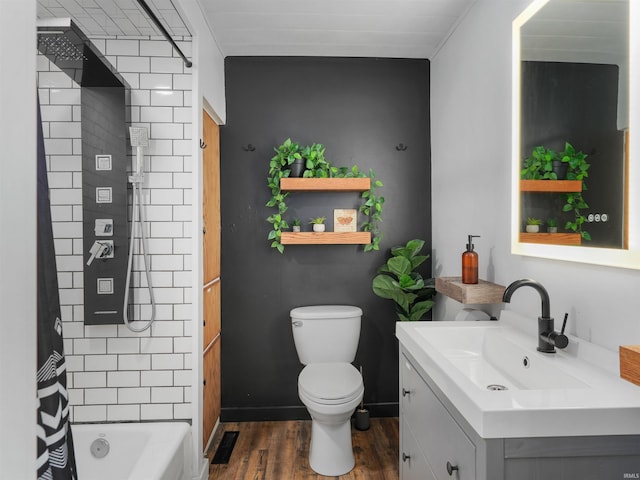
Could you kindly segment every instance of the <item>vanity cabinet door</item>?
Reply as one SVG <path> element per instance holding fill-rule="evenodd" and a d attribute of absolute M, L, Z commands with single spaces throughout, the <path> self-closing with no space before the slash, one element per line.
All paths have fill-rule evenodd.
<path fill-rule="evenodd" d="M 401 440 L 400 463 L 400 478 L 403 480 L 437 480 L 431 470 L 412 433 L 410 428 L 404 420 L 401 425 Z"/>
<path fill-rule="evenodd" d="M 448 480 L 455 478 L 462 480 L 475 480 L 476 476 L 475 465 L 475 446 L 420 376 L 411 363 L 406 357 L 401 356 L 401 415 L 404 421 L 409 425 L 437 480 Z M 448 474 L 447 464 L 458 470 Z"/>

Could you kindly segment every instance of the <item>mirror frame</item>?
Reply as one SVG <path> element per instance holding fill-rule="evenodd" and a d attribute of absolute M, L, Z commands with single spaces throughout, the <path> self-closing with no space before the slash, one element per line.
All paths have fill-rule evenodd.
<path fill-rule="evenodd" d="M 640 135 L 634 134 L 640 127 L 640 60 L 640 1 L 629 0 L 629 159 L 627 176 L 628 202 L 627 220 L 628 224 L 628 248 L 620 249 L 580 246 L 565 246 L 525 243 L 519 242 L 521 197 L 519 183 L 521 166 L 520 151 L 520 91 L 521 85 L 520 70 L 520 28 L 550 0 L 535 0 L 513 21 L 512 28 L 512 136 L 511 235 L 511 254 L 633 269 L 640 269 L 640 159 L 637 152 L 640 152 Z"/>

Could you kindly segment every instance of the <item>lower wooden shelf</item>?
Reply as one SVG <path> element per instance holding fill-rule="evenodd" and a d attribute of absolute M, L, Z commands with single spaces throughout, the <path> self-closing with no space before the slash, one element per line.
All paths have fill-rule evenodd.
<path fill-rule="evenodd" d="M 519 235 L 519 241 L 522 243 L 548 244 L 557 245 L 581 245 L 581 235 L 578 233 L 531 233 L 521 232 Z"/>
<path fill-rule="evenodd" d="M 282 232 L 281 239 L 281 243 L 285 245 L 320 244 L 361 244 L 363 245 L 371 243 L 371 232 L 295 232 Z"/>

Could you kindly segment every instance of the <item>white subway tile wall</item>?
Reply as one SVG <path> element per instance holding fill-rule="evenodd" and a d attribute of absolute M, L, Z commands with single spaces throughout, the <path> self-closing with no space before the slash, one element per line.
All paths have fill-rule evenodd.
<path fill-rule="evenodd" d="M 166 41 L 153 37 L 91 39 L 133 88 L 127 95 L 127 123 L 149 128 L 150 147 L 145 150 L 145 167 L 146 177 L 143 194 L 147 209 L 150 260 L 157 308 L 156 322 L 149 331 L 135 334 L 122 325 L 83 326 L 82 185 L 82 166 L 80 108 L 80 87 L 43 56 L 38 55 L 38 80 L 48 172 L 69 385 L 72 420 L 78 422 L 111 421 L 129 421 L 191 418 L 191 327 L 190 323 L 191 231 L 191 75 Z M 134 319 L 147 319 L 151 313 L 141 254 L 134 260 Z M 180 41 L 182 51 L 191 52 L 190 41 Z"/>

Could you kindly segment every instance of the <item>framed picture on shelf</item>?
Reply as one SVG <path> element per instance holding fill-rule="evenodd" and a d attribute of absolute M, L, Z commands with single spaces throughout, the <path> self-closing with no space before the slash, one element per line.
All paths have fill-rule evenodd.
<path fill-rule="evenodd" d="M 334 232 L 357 232 L 357 209 L 334 209 Z"/>

